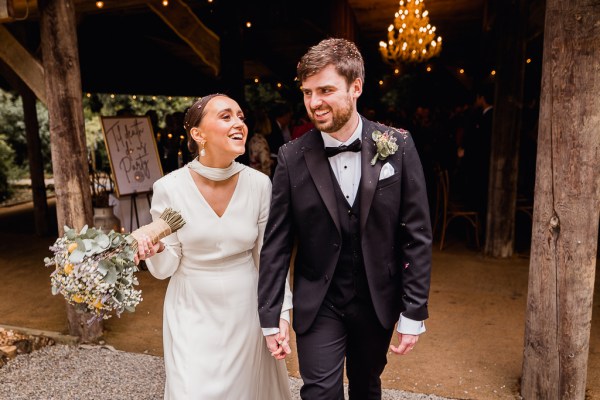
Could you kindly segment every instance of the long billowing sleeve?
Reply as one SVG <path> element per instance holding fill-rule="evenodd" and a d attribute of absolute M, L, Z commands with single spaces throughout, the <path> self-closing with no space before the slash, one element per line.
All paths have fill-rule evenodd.
<path fill-rule="evenodd" d="M 161 240 L 165 246 L 163 251 L 146 260 L 146 264 L 151 274 L 158 279 L 165 279 L 171 277 L 175 272 L 179 266 L 182 254 L 181 249 L 181 245 L 176 232 Z M 170 192 L 166 186 L 164 178 L 154 182 L 153 189 L 153 195 L 150 213 L 155 221 L 167 207 L 173 207 L 169 197 Z"/>

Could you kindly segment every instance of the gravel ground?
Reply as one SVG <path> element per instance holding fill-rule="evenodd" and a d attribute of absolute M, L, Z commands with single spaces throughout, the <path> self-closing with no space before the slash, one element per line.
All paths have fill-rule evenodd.
<path fill-rule="evenodd" d="M 82 345 L 78 347 L 62 345 L 57 345 L 44 348 L 27 355 L 19 356 L 0 369 L 0 400 L 100 400 L 163 399 L 164 373 L 163 358 L 155 356 L 118 351 L 109 346 L 92 346 Z M 384 390 L 382 400 L 443 400 L 444 398 L 433 395 L 418 394 L 393 390 Z M 300 379 L 290 377 L 293 399 L 299 400 Z"/>

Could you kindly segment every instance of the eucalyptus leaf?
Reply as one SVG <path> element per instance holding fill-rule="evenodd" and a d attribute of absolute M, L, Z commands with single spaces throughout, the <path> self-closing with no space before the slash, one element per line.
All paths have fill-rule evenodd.
<path fill-rule="evenodd" d="M 112 263 L 108 260 L 104 259 L 106 260 L 100 260 L 98 263 L 97 271 L 104 277 L 107 274 L 108 270 L 112 268 Z"/>
<path fill-rule="evenodd" d="M 77 234 L 74 229 L 68 228 L 70 227 L 65 226 L 64 228 L 66 237 L 69 241 L 73 241 L 77 236 Z"/>
<path fill-rule="evenodd" d="M 86 253 L 91 256 L 92 255 L 101 253 L 105 250 L 94 241 L 91 242 L 91 247 Z"/>
<path fill-rule="evenodd" d="M 79 245 L 69 256 L 69 261 L 74 264 L 79 263 L 83 260 L 85 256 L 85 252 L 80 250 Z"/>
<path fill-rule="evenodd" d="M 57 295 L 59 292 L 59 288 L 54 286 L 52 286 L 51 289 L 51 291 L 53 295 Z"/>
<path fill-rule="evenodd" d="M 114 266 L 116 270 L 119 275 L 123 273 L 124 266 L 122 262 L 119 262 L 118 258 L 114 264 Z"/>
<path fill-rule="evenodd" d="M 110 240 L 108 236 L 108 235 L 100 233 L 95 239 L 96 244 L 101 248 L 103 249 L 107 249 L 110 245 Z"/>
<path fill-rule="evenodd" d="M 85 246 L 86 252 L 89 252 L 93 247 L 95 243 L 96 242 L 92 239 L 83 239 L 83 242 Z"/>
<path fill-rule="evenodd" d="M 111 284 L 115 284 L 118 278 L 115 268 L 113 267 L 111 268 L 109 268 L 106 275 L 105 275 L 103 279 L 106 283 Z"/>
<path fill-rule="evenodd" d="M 86 224 L 82 229 L 81 228 L 80 235 L 85 235 L 88 229 L 88 225 Z"/>

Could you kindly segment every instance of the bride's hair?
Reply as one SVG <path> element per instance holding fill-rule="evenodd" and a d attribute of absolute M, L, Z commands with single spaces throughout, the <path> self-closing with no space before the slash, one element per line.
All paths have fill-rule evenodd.
<path fill-rule="evenodd" d="M 186 131 L 188 139 L 188 149 L 194 158 L 198 153 L 198 145 L 191 135 L 190 131 L 193 127 L 197 127 L 206 113 L 206 106 L 213 98 L 218 96 L 229 97 L 227 95 L 219 93 L 214 93 L 197 99 L 192 106 L 187 109 L 184 119 L 184 128 Z"/>

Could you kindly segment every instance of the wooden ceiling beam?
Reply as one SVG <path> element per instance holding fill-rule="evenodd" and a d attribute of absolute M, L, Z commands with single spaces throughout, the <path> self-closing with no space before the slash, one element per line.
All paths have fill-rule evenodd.
<path fill-rule="evenodd" d="M 194 52 L 199 56 L 203 63 L 209 66 L 216 77 L 220 74 L 220 40 L 219 36 L 203 24 L 193 11 L 181 0 L 170 0 L 167 6 L 163 6 L 160 0 L 147 1 L 147 4 L 178 36 L 187 43 Z"/>
<path fill-rule="evenodd" d="M 40 62 L 33 56 L 21 44 L 11 33 L 7 28 L 0 24 L 0 57 L 19 77 L 33 92 L 39 100 L 46 104 L 46 97 L 44 77 L 44 69 Z"/>

